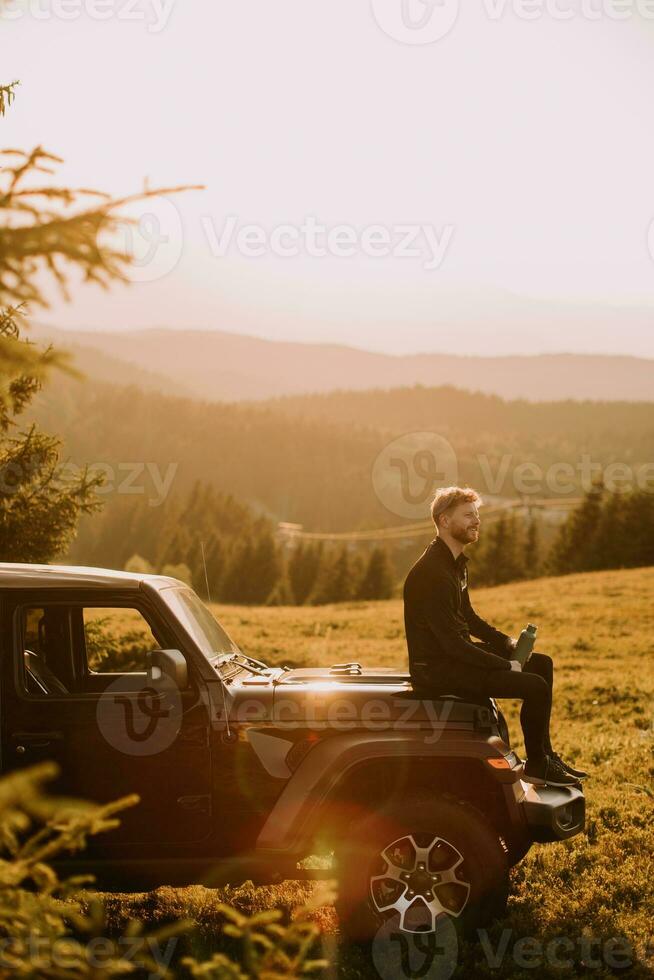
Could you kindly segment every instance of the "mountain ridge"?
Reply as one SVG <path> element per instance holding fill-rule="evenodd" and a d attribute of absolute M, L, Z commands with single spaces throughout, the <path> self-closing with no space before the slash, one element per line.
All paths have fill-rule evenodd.
<path fill-rule="evenodd" d="M 391 354 L 342 345 L 273 340 L 223 331 L 158 327 L 113 332 L 66 330 L 35 323 L 31 333 L 36 340 L 53 342 L 58 348 L 70 350 L 90 376 L 114 382 L 122 361 L 131 380 L 140 383 L 134 372 L 144 372 L 143 386 L 161 391 L 213 401 L 239 402 L 344 390 L 356 391 L 417 385 L 450 385 L 467 390 L 532 401 L 577 400 L 654 401 L 654 360 L 634 355 L 561 353 L 483 355 L 439 353 Z"/>

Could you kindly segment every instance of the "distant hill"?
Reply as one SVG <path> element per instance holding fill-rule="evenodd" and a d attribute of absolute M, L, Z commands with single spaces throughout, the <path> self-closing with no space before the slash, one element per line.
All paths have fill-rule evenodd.
<path fill-rule="evenodd" d="M 553 449 L 555 454 L 568 452 L 563 446 L 574 446 L 578 452 L 591 451 L 599 458 L 610 461 L 613 454 L 626 460 L 636 457 L 643 462 L 649 459 L 654 406 L 648 401 L 572 400 L 532 402 L 467 391 L 446 386 L 432 387 L 418 386 L 367 391 L 335 391 L 322 394 L 287 396 L 262 403 L 262 407 L 291 418 L 345 425 L 355 420 L 357 425 L 391 433 L 423 431 L 437 432 L 451 439 L 455 445 L 465 444 L 480 451 L 491 446 L 505 445 L 510 452 L 512 443 L 523 452 L 530 443 L 539 462 L 543 463 Z"/>
<path fill-rule="evenodd" d="M 146 389 L 216 401 L 264 400 L 278 396 L 346 390 L 389 389 L 420 384 L 430 388 L 443 384 L 517 400 L 544 401 L 582 399 L 621 401 L 654 401 L 654 359 L 612 355 L 556 354 L 492 357 L 427 354 L 396 356 L 334 345 L 279 342 L 219 331 L 153 329 L 115 332 L 65 331 L 37 324 L 32 331 L 33 338 L 50 339 L 60 348 L 71 349 L 90 378 L 119 383 L 135 382 Z"/>
<path fill-rule="evenodd" d="M 75 463 L 96 462 L 114 467 L 114 489 L 128 496 L 144 485 L 154 507 L 158 498 L 147 466 L 158 466 L 160 474 L 173 473 L 171 492 L 187 492 L 196 480 L 205 481 L 276 520 L 297 521 L 312 530 L 335 531 L 402 523 L 400 516 L 386 509 L 376 495 L 372 477 L 375 459 L 390 440 L 409 431 L 426 431 L 443 434 L 456 452 L 459 480 L 478 487 L 482 492 L 514 497 L 513 468 L 524 461 L 535 462 L 543 469 L 563 463 L 576 467 L 585 453 L 596 463 L 622 462 L 637 465 L 654 460 L 654 430 L 651 403 L 585 402 L 528 403 L 445 388 L 419 388 L 320 395 L 245 404 L 212 403 L 163 395 L 134 386 L 127 388 L 54 376 L 37 399 L 25 422 L 32 418 L 65 441 L 64 455 Z M 140 466 L 135 485 L 127 482 L 134 465 Z M 488 484 L 487 475 L 501 476 L 495 490 Z M 551 493 L 546 484 L 540 492 L 547 497 Z"/>
<path fill-rule="evenodd" d="M 94 347 L 72 341 L 60 331 L 51 334 L 38 328 L 27 332 L 28 339 L 42 341 L 51 339 L 58 350 L 65 350 L 72 355 L 72 366 L 86 378 L 94 381 L 122 386 L 135 385 L 146 391 L 153 391 L 182 396 L 192 394 L 192 390 L 172 376 L 161 375 L 131 361 L 129 354 L 129 345 L 127 341 L 120 357 L 112 355 Z"/>

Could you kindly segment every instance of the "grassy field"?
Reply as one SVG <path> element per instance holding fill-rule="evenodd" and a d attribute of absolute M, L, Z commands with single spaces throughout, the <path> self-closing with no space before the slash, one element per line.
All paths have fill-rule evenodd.
<path fill-rule="evenodd" d="M 555 696 L 552 724 L 554 747 L 592 773 L 587 785 L 587 834 L 565 843 L 536 846 L 513 872 L 508 916 L 489 931 L 487 944 L 459 949 L 456 976 L 563 977 L 654 976 L 654 805 L 654 568 L 544 579 L 473 592 L 477 613 L 514 636 L 528 620 L 539 624 L 539 649 L 555 658 Z M 395 601 L 312 608 L 214 608 L 218 617 L 247 652 L 270 663 L 321 664 L 357 660 L 373 665 L 407 666 L 401 603 Z M 276 888 L 243 887 L 218 891 L 164 888 L 145 895 L 107 897 L 115 922 L 136 914 L 154 922 L 189 915 L 198 923 L 198 948 L 214 944 L 221 923 L 215 905 L 225 899 L 245 910 L 280 907 L 290 910 L 305 899 L 312 886 L 288 882 Z M 338 925 L 332 909 L 326 906 L 314 913 L 326 932 L 326 953 L 334 964 L 333 977 L 359 978 L 379 976 L 366 954 L 338 944 Z M 522 749 L 517 714 L 519 703 L 503 702 L 517 751 Z M 412 975 L 448 977 L 450 971 Z"/>

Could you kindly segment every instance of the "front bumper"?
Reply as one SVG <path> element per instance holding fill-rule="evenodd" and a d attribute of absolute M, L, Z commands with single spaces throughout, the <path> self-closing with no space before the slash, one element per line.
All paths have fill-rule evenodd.
<path fill-rule="evenodd" d="M 568 839 L 582 832 L 585 825 L 585 799 L 583 789 L 579 786 L 570 787 L 538 786 L 520 780 L 513 786 L 517 797 L 516 801 L 522 813 L 530 838 L 535 842 L 549 842 Z"/>

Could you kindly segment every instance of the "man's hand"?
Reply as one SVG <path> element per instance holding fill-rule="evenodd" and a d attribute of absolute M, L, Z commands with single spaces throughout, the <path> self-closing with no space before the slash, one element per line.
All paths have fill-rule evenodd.
<path fill-rule="evenodd" d="M 515 660 L 511 660 L 510 663 L 511 667 L 511 671 L 522 671 L 522 667 L 519 661 Z"/>
<path fill-rule="evenodd" d="M 505 644 L 507 651 L 511 652 L 511 651 L 515 650 L 517 645 L 517 641 L 511 637 L 507 637 Z"/>

